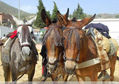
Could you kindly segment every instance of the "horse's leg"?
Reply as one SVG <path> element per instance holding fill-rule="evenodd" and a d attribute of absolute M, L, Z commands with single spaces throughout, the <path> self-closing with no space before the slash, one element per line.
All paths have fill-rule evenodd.
<path fill-rule="evenodd" d="M 17 78 L 15 70 L 14 72 L 12 68 L 12 80 L 13 84 L 16 84 Z"/>
<path fill-rule="evenodd" d="M 57 76 L 56 75 L 58 74 L 53 73 L 51 76 L 52 81 L 57 81 Z"/>
<path fill-rule="evenodd" d="M 67 81 L 69 75 L 67 74 L 66 73 L 63 77 L 63 80 L 66 81 Z"/>
<path fill-rule="evenodd" d="M 34 65 L 32 70 L 30 70 L 32 71 L 28 73 L 28 82 L 32 82 L 35 71 L 35 65 Z"/>
<path fill-rule="evenodd" d="M 97 81 L 98 79 L 98 72 L 96 72 L 88 77 L 92 78 L 91 79 L 91 81 Z"/>
<path fill-rule="evenodd" d="M 85 78 L 84 77 L 80 77 L 80 76 L 76 74 L 77 79 L 80 83 L 81 82 L 85 81 Z"/>
<path fill-rule="evenodd" d="M 9 66 L 3 66 L 4 74 L 5 80 L 6 82 L 10 81 L 10 70 Z"/>
<path fill-rule="evenodd" d="M 111 60 L 111 64 L 110 71 L 110 78 L 111 76 L 110 81 L 112 81 L 114 80 L 114 74 L 116 61 L 116 56 L 113 56 Z"/>

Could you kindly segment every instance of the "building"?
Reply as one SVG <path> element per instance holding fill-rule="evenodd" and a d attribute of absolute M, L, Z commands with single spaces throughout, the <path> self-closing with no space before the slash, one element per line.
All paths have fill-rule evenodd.
<path fill-rule="evenodd" d="M 2 19 L 3 15 L 4 14 L 0 13 L 0 24 L 2 24 Z"/>
<path fill-rule="evenodd" d="M 0 24 L 8 27 L 15 26 L 16 26 L 16 22 L 13 20 L 13 18 L 10 14 L 0 13 Z"/>
<path fill-rule="evenodd" d="M 13 32 L 15 30 L 7 27 L 1 26 L 0 27 L 0 38 L 4 37 L 5 36 L 11 32 Z"/>

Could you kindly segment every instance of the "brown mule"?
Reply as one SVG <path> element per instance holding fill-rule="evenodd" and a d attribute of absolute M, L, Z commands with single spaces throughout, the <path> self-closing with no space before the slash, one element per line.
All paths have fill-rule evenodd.
<path fill-rule="evenodd" d="M 93 63 L 89 61 L 96 60 L 98 57 L 97 48 L 95 44 L 90 35 L 88 37 L 82 28 L 89 23 L 94 19 L 95 15 L 93 17 L 89 18 L 84 18 L 83 20 L 79 21 L 71 21 L 63 17 L 60 13 L 60 12 L 57 13 L 58 17 L 58 18 L 61 24 L 65 26 L 66 28 L 63 32 L 64 40 L 65 56 L 66 60 L 65 65 L 65 69 L 67 72 L 72 74 L 72 72 L 76 74 L 78 80 L 80 81 L 80 78 L 81 76 L 84 81 L 86 79 L 83 77 L 87 76 L 91 78 L 91 81 L 97 81 L 98 77 L 98 72 L 102 71 L 101 70 L 101 66 L 100 63 L 97 62 L 96 64 L 89 66 L 87 65 Z M 112 55 L 113 58 L 110 58 L 111 67 L 110 68 L 111 73 L 110 71 L 111 80 L 110 78 L 111 82 L 114 78 L 114 75 L 116 59 L 117 53 L 115 53 L 113 57 Z M 82 62 L 84 66 L 79 65 L 82 64 Z M 88 61 L 87 63 L 83 63 L 87 61 Z M 88 67 L 83 67 L 86 66 Z"/>
<path fill-rule="evenodd" d="M 63 54 L 64 50 L 63 43 L 63 33 L 62 26 L 58 23 L 60 22 L 54 23 L 52 23 L 50 19 L 47 15 L 45 10 L 43 9 L 41 13 L 41 16 L 43 21 L 48 27 L 49 28 L 46 32 L 43 39 L 43 45 L 46 45 L 47 53 L 48 62 L 47 66 L 48 66 L 47 68 L 51 74 L 51 77 L 53 81 L 56 81 L 58 76 L 62 75 L 63 76 L 63 80 L 66 81 L 68 76 L 65 71 L 64 68 L 64 63 Z"/>

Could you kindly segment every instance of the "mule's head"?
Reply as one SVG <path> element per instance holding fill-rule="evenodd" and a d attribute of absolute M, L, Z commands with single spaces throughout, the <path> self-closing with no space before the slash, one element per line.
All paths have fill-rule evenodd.
<path fill-rule="evenodd" d="M 31 47 L 33 35 L 33 28 L 31 26 L 27 25 L 23 25 L 19 26 L 17 30 L 17 34 L 21 48 L 22 52 L 23 55 L 28 56 L 30 55 Z"/>
<path fill-rule="evenodd" d="M 83 43 L 84 45 L 83 40 L 84 38 L 85 40 L 85 33 L 82 29 L 83 27 L 89 23 L 94 19 L 95 15 L 93 17 L 89 18 L 84 18 L 84 19 L 80 21 L 76 21 L 68 20 L 65 18 L 61 17 L 61 15 L 59 12 L 58 16 L 58 20 L 59 18 L 61 22 L 60 23 L 64 25 L 65 25 L 66 29 L 63 31 L 64 41 L 65 57 L 66 62 L 65 63 L 65 70 L 70 74 L 74 73 L 74 71 L 76 67 L 76 63 L 80 62 L 80 53 L 81 55 L 80 51 L 82 48 Z"/>
<path fill-rule="evenodd" d="M 42 20 L 44 21 L 44 22 L 48 27 L 49 28 L 46 32 L 43 39 L 43 44 L 46 45 L 47 53 L 48 62 L 48 66 L 51 72 L 52 71 L 56 68 L 56 67 L 61 58 L 63 58 L 63 32 L 60 25 L 57 23 L 52 23 L 48 16 L 47 15 L 45 10 L 43 9 L 41 13 Z"/>

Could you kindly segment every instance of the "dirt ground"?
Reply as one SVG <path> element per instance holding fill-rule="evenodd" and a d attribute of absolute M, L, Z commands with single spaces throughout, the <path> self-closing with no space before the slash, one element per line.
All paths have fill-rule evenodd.
<path fill-rule="evenodd" d="M 41 64 L 41 59 L 42 59 L 40 55 L 39 57 L 39 61 L 37 63 L 35 73 L 33 80 L 34 81 L 40 81 L 41 75 L 42 70 L 41 72 L 42 69 Z M 114 81 L 119 81 L 119 61 L 117 61 L 116 63 L 116 67 L 115 65 L 116 69 L 114 74 L 115 76 Z M 4 79 L 2 66 L 1 63 L 2 65 L 1 60 L 0 58 L 0 81 L 2 81 L 3 83 Z M 27 75 L 25 75 L 19 80 L 17 81 L 21 82 L 27 81 Z M 39 50 L 38 51 L 40 52 L 41 45 L 37 45 L 37 47 Z M 72 80 L 75 80 L 76 81 L 75 75 Z M 48 81 L 52 79 L 48 78 Z M 0 57 L 1 59 L 1 55 Z M 0 50 L 1 50 L 1 49 L 0 48 Z M 118 53 L 118 55 L 119 55 L 119 54 Z"/>

